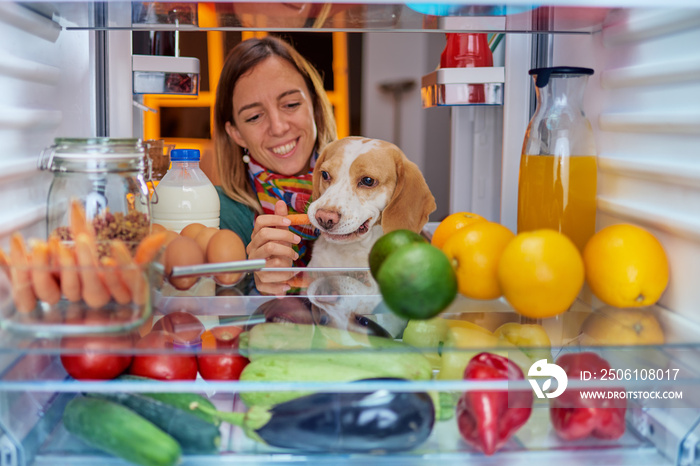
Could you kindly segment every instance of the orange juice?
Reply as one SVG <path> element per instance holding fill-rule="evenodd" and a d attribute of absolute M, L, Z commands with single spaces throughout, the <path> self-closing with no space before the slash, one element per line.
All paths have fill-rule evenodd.
<path fill-rule="evenodd" d="M 518 233 L 545 228 L 551 228 L 567 235 L 582 252 L 587 241 L 595 232 L 597 175 L 596 156 L 570 156 L 566 157 L 546 155 L 523 155 L 520 164 L 518 204 Z"/>

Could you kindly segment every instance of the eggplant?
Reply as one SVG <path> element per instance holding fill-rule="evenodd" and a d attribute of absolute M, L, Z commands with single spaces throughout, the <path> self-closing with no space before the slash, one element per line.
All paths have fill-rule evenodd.
<path fill-rule="evenodd" d="M 308 452 L 343 453 L 397 452 L 409 450 L 418 446 L 430 436 L 435 420 L 435 409 L 431 396 L 424 392 L 392 392 L 382 389 L 366 393 L 317 393 L 298 398 L 269 407 L 254 406 L 246 413 L 213 412 L 223 421 L 242 427 L 248 436 L 274 447 L 293 449 Z M 207 411 L 211 409 L 206 407 L 193 407 Z"/>

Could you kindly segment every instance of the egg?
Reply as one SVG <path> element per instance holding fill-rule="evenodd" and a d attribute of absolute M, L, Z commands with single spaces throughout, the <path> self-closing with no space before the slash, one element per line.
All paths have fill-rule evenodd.
<path fill-rule="evenodd" d="M 204 253 L 206 252 L 208 244 L 212 236 L 220 230 L 217 228 L 211 227 L 207 227 L 201 230 L 194 239 L 198 244 Z"/>
<path fill-rule="evenodd" d="M 247 258 L 245 247 L 242 240 L 235 232 L 226 229 L 222 229 L 212 236 L 208 244 L 206 254 L 206 259 L 208 263 L 218 263 L 244 260 Z M 221 285 L 231 285 L 236 283 L 243 273 L 227 273 L 225 274 L 218 274 L 214 276 L 214 280 Z"/>
<path fill-rule="evenodd" d="M 204 254 L 194 239 L 184 236 L 180 236 L 169 243 L 166 247 L 164 255 L 164 263 L 165 273 L 169 278 L 169 282 L 176 288 L 180 290 L 186 290 L 192 287 L 197 281 L 199 277 L 169 277 L 173 267 L 180 266 L 185 266 L 201 264 L 205 262 L 205 258 Z"/>
<path fill-rule="evenodd" d="M 152 223 L 151 226 L 151 233 L 157 233 L 163 231 L 167 231 L 167 230 L 163 225 L 156 223 Z"/>
<path fill-rule="evenodd" d="M 185 226 L 180 232 L 181 236 L 189 237 L 193 239 L 203 230 L 208 227 L 200 223 L 192 223 Z"/>
<path fill-rule="evenodd" d="M 179 238 L 180 236 L 179 234 L 174 231 L 170 230 L 166 230 L 166 239 L 164 243 L 165 245 L 166 246 L 175 239 Z"/>

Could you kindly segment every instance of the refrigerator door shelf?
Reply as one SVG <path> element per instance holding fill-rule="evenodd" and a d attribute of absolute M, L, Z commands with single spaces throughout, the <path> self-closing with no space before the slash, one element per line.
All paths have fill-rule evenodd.
<path fill-rule="evenodd" d="M 199 59 L 190 57 L 180 57 L 148 55 L 134 55 L 132 59 L 133 79 L 133 94 L 155 94 L 198 95 L 200 64 Z"/>
<path fill-rule="evenodd" d="M 421 95 L 423 108 L 429 108 L 439 106 L 486 105 L 503 105 L 503 86 L 505 75 L 505 67 L 474 67 L 472 68 L 442 68 L 422 77 L 421 84 Z"/>

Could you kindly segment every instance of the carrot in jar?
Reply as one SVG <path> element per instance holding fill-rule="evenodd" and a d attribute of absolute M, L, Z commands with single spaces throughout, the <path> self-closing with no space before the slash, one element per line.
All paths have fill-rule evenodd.
<path fill-rule="evenodd" d="M 59 242 L 57 246 L 57 250 L 60 278 L 60 285 L 62 293 L 69 301 L 74 302 L 80 301 L 81 297 L 81 284 L 80 279 L 76 265 L 76 259 L 73 251 L 68 245 Z"/>
<path fill-rule="evenodd" d="M 117 303 L 122 305 L 130 303 L 132 299 L 131 292 L 122 280 L 118 270 L 118 264 L 113 258 L 105 256 L 100 259 L 101 266 L 101 276 L 112 297 Z"/>
<path fill-rule="evenodd" d="M 75 239 L 75 243 L 77 263 L 80 268 L 80 276 L 82 284 L 82 296 L 84 301 L 90 308 L 97 309 L 104 307 L 110 300 L 110 294 L 97 272 L 97 255 L 95 245 L 86 233 L 79 233 Z"/>
<path fill-rule="evenodd" d="M 165 230 L 160 232 L 149 234 L 140 241 L 136 249 L 134 256 L 134 261 L 139 265 L 144 265 L 154 260 L 158 253 L 164 245 L 168 238 L 168 234 Z"/>
<path fill-rule="evenodd" d="M 70 228 L 74 240 L 80 234 L 86 234 L 93 241 L 95 240 L 96 234 L 93 226 L 87 219 L 85 211 L 80 201 L 75 199 L 71 201 L 70 216 Z"/>
<path fill-rule="evenodd" d="M 0 249 L 0 270 L 1 270 L 6 274 L 9 279 L 10 276 L 10 263 L 4 251 L 5 250 Z"/>
<path fill-rule="evenodd" d="M 10 268 L 14 302 L 18 311 L 26 313 L 30 312 L 35 309 L 37 302 L 36 296 L 32 287 L 28 256 L 24 241 L 22 237 L 18 232 L 12 235 L 10 243 Z"/>
<path fill-rule="evenodd" d="M 38 299 L 52 305 L 57 304 L 61 297 L 60 287 L 52 273 L 50 265 L 50 257 L 48 244 L 39 240 L 32 240 L 31 245 L 31 277 L 34 290 Z"/>
<path fill-rule="evenodd" d="M 143 305 L 146 301 L 147 284 L 141 268 L 135 263 L 127 246 L 123 241 L 118 239 L 111 242 L 111 256 L 115 261 L 117 265 L 119 273 L 123 282 L 130 290 L 134 303 L 138 305 Z"/>

